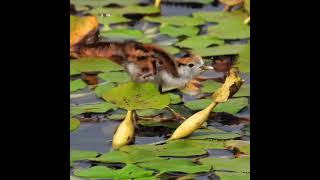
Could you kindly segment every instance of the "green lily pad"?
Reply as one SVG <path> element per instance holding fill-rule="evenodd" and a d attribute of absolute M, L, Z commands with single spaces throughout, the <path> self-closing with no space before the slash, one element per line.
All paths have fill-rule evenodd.
<path fill-rule="evenodd" d="M 121 8 L 103 8 L 101 7 L 95 8 L 89 11 L 90 13 L 95 14 L 116 14 L 120 15 L 129 14 L 147 14 L 145 15 L 151 14 L 155 14 L 160 12 L 160 9 L 153 6 L 145 6 L 131 5 L 133 6 L 128 6 Z"/>
<path fill-rule="evenodd" d="M 89 5 L 87 6 L 97 7 L 101 7 L 112 4 L 116 4 L 122 6 L 132 5 L 137 4 L 141 1 L 139 0 L 120 0 L 122 1 L 116 0 L 70 0 L 70 3 L 75 5 L 76 6 L 80 6 L 78 5 L 84 6 Z"/>
<path fill-rule="evenodd" d="M 205 48 L 211 45 L 222 45 L 224 44 L 224 40 L 218 39 L 217 37 L 209 35 L 199 35 L 201 36 L 190 37 L 180 42 L 175 44 L 176 46 L 188 48 L 194 49 L 198 49 Z"/>
<path fill-rule="evenodd" d="M 167 93 L 170 97 L 170 104 L 178 104 L 182 102 L 182 99 L 180 95 L 172 93 Z"/>
<path fill-rule="evenodd" d="M 248 105 L 248 99 L 244 97 L 240 98 L 232 98 L 227 101 L 228 102 L 223 103 L 219 103 L 213 110 L 213 112 L 226 112 L 231 114 L 235 114 L 237 113 Z M 200 99 L 198 100 L 190 101 L 185 103 L 185 106 L 192 110 L 197 111 L 205 109 L 212 101 L 211 99 Z"/>
<path fill-rule="evenodd" d="M 79 79 L 71 81 L 70 82 L 70 92 L 72 92 L 85 88 L 87 86 L 85 82 L 83 80 Z"/>
<path fill-rule="evenodd" d="M 172 46 L 160 46 L 162 49 L 171 54 L 176 54 L 180 52 L 180 49 L 177 48 Z"/>
<path fill-rule="evenodd" d="M 143 38 L 144 35 L 142 31 L 134 29 L 112 29 L 112 30 L 101 32 L 101 36 L 109 38 L 115 38 L 132 39 L 136 39 Z"/>
<path fill-rule="evenodd" d="M 241 157 L 239 158 L 230 159 L 228 158 L 205 158 L 198 160 L 204 165 L 205 165 L 213 167 L 214 170 L 219 171 L 231 171 L 245 173 L 249 173 L 250 171 L 250 157 Z"/>
<path fill-rule="evenodd" d="M 99 23 L 104 25 L 104 27 L 102 31 L 109 30 L 110 27 L 109 26 L 110 24 L 114 24 L 130 22 L 131 20 L 122 16 L 122 15 L 117 14 L 113 14 L 109 16 L 98 16 L 97 18 Z"/>
<path fill-rule="evenodd" d="M 145 83 L 127 82 L 129 83 L 122 84 L 117 87 L 112 89 L 113 90 L 108 91 L 103 94 L 103 98 L 108 101 L 115 103 L 118 107 L 129 110 L 146 109 L 162 109 L 166 107 L 170 103 L 170 99 L 169 95 L 163 94 L 165 95 L 161 95 L 157 88 L 154 84 L 150 83 Z"/>
<path fill-rule="evenodd" d="M 130 81 L 131 81 L 131 79 L 127 72 L 108 72 L 104 73 L 101 73 L 97 76 L 107 82 L 112 83 L 112 82 L 119 83 L 124 83 Z"/>
<path fill-rule="evenodd" d="M 247 15 L 247 14 L 240 10 L 238 11 L 227 12 L 221 11 L 199 11 L 192 13 L 192 16 L 198 18 L 202 19 L 208 22 L 222 23 L 229 22 L 242 22 L 246 19 Z"/>
<path fill-rule="evenodd" d="M 108 163 L 124 163 L 128 164 L 141 162 L 154 161 L 161 160 L 161 158 L 156 156 L 155 155 L 153 152 L 147 149 L 141 149 L 143 148 L 139 149 L 134 149 L 129 152 L 119 151 L 111 151 L 104 154 L 99 157 L 95 158 L 91 158 L 90 160 L 99 162 Z"/>
<path fill-rule="evenodd" d="M 89 160 L 87 159 L 92 158 L 98 156 L 99 154 L 98 152 L 92 151 L 76 150 L 71 150 L 70 153 L 70 162 L 78 161 L 83 160 Z"/>
<path fill-rule="evenodd" d="M 238 63 L 237 67 L 238 66 L 240 71 L 243 72 L 250 72 L 250 43 L 247 44 L 240 50 L 239 54 L 239 58 L 237 62 Z"/>
<path fill-rule="evenodd" d="M 144 18 L 146 21 L 158 23 L 165 24 L 180 26 L 194 26 L 201 25 L 205 24 L 205 21 L 200 18 L 191 17 L 185 16 L 162 16 L 154 17 L 146 16 L 148 17 L 144 17 Z"/>
<path fill-rule="evenodd" d="M 70 118 L 70 132 L 72 132 L 79 128 L 80 126 L 80 121 L 78 119 L 74 118 Z"/>
<path fill-rule="evenodd" d="M 208 28 L 208 34 L 211 35 L 217 36 L 218 38 L 225 39 L 242 39 L 249 38 L 250 36 L 250 26 L 247 25 L 242 22 L 244 21 L 224 21 L 226 22 L 221 22 L 217 25 L 211 26 Z"/>
<path fill-rule="evenodd" d="M 70 65 L 71 66 L 76 70 L 80 72 L 106 72 L 124 70 L 124 69 L 122 66 L 118 65 L 107 59 L 103 58 L 85 57 L 87 58 L 82 58 L 74 60 L 71 60 Z"/>
<path fill-rule="evenodd" d="M 74 173 L 76 176 L 88 178 L 99 178 L 118 179 L 126 179 L 144 177 L 148 177 L 153 175 L 154 171 L 144 169 L 132 164 L 129 164 L 123 168 L 119 170 L 109 168 L 105 166 L 95 166 L 87 169 L 83 169 L 75 170 Z"/>
<path fill-rule="evenodd" d="M 145 168 L 158 170 L 160 173 L 173 172 L 182 172 L 191 174 L 203 172 L 209 172 L 211 167 L 208 165 L 200 165 L 192 162 L 191 160 L 187 159 L 162 159 L 164 160 L 150 161 L 151 162 L 138 163 L 138 166 Z"/>
<path fill-rule="evenodd" d="M 249 141 L 235 140 L 230 140 L 225 142 L 225 147 L 230 147 L 238 149 L 239 151 L 244 153 L 246 154 L 250 154 L 250 143 Z"/>
<path fill-rule="evenodd" d="M 168 36 L 175 37 L 181 36 L 183 35 L 193 37 L 191 36 L 196 36 L 199 31 L 200 30 L 196 27 L 192 26 L 188 26 L 178 27 L 170 25 L 162 25 L 164 26 L 160 26 L 160 33 L 163 34 L 170 35 Z"/>
<path fill-rule="evenodd" d="M 77 70 L 73 65 L 72 67 L 70 63 L 70 76 L 81 74 L 81 72 Z"/>
<path fill-rule="evenodd" d="M 108 102 L 104 102 L 102 103 L 87 104 L 79 105 L 71 105 L 70 108 L 70 114 L 72 115 L 76 115 L 86 113 L 104 113 L 110 110 L 115 110 L 118 108 L 113 104 Z"/>
<path fill-rule="evenodd" d="M 107 117 L 109 118 L 107 119 L 116 120 L 121 120 L 125 119 L 126 115 L 126 113 L 113 113 Z"/>
<path fill-rule="evenodd" d="M 162 2 L 166 2 L 177 3 L 197 3 L 205 5 L 212 3 L 214 0 L 162 0 Z"/>
<path fill-rule="evenodd" d="M 224 142 L 222 141 L 220 141 L 212 139 L 184 139 L 187 141 L 192 144 L 194 144 L 194 146 L 197 146 L 202 148 L 206 150 L 213 149 L 224 149 Z"/>
<path fill-rule="evenodd" d="M 224 140 L 232 139 L 236 138 L 241 137 L 241 135 L 236 133 L 228 132 L 224 132 L 226 133 L 213 133 L 202 135 L 191 135 L 191 136 L 187 138 L 190 139 L 207 139 Z"/>
<path fill-rule="evenodd" d="M 170 121 L 162 122 L 154 120 L 140 120 L 139 119 L 138 124 L 146 127 L 165 127 L 173 129 L 176 129 L 180 124 L 176 122 Z"/>
<path fill-rule="evenodd" d="M 143 117 L 152 116 L 156 116 L 164 112 L 162 111 L 164 110 L 156 109 L 139 109 L 141 110 L 137 110 L 136 112 L 138 116 L 145 116 Z"/>
<path fill-rule="evenodd" d="M 233 95 L 233 97 L 249 97 L 250 95 L 250 85 L 246 84 L 243 84 L 236 94 Z"/>
<path fill-rule="evenodd" d="M 241 173 L 225 172 L 215 172 L 216 175 L 220 177 L 220 180 L 250 180 L 250 174 L 248 173 Z"/>
<path fill-rule="evenodd" d="M 233 44 L 235 45 L 225 44 L 227 45 L 222 45 L 213 47 L 205 48 L 200 48 L 192 50 L 192 52 L 201 56 L 206 57 L 213 56 L 230 55 L 235 55 L 239 54 L 242 49 L 244 46 L 245 45 Z"/>
<path fill-rule="evenodd" d="M 222 85 L 223 84 L 216 81 L 212 80 L 208 80 L 202 83 L 203 87 L 201 88 L 201 92 L 204 93 L 212 93 L 219 89 Z"/>
<path fill-rule="evenodd" d="M 98 97 L 102 97 L 102 94 L 106 91 L 110 90 L 116 86 L 115 83 L 114 83 L 106 82 L 108 83 L 97 84 L 99 85 L 95 88 L 95 92 L 97 96 Z"/>

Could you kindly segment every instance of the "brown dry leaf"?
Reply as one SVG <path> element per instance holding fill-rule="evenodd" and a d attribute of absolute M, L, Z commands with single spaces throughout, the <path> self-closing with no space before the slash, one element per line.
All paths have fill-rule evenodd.
<path fill-rule="evenodd" d="M 82 17 L 70 15 L 70 52 L 71 52 L 74 46 L 81 43 L 82 42 L 86 41 L 86 39 L 89 39 L 93 37 L 98 31 L 99 24 L 97 18 L 94 16 L 84 16 Z"/>
<path fill-rule="evenodd" d="M 240 76 L 239 75 L 240 72 L 239 72 L 238 68 L 232 68 L 231 70 L 230 68 L 229 74 L 226 79 L 224 84 L 212 95 L 214 102 L 220 103 L 225 102 L 233 95 L 237 92 L 243 83 Z"/>

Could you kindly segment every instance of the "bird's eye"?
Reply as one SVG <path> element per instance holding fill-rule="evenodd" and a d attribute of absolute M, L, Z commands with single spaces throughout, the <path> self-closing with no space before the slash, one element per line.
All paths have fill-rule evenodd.
<path fill-rule="evenodd" d="M 195 64 L 188 64 L 188 65 L 191 69 L 194 65 Z"/>

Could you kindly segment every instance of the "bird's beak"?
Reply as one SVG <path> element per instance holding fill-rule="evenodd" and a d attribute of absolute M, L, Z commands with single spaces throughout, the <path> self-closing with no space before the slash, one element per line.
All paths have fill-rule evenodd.
<path fill-rule="evenodd" d="M 208 66 L 204 65 L 200 67 L 202 70 L 212 70 L 215 69 L 211 66 Z"/>

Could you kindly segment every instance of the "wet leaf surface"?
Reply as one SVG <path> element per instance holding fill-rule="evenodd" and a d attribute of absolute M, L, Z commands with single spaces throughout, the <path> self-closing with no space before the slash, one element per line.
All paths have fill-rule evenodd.
<path fill-rule="evenodd" d="M 131 79 L 127 72 L 108 72 L 104 73 L 101 73 L 97 76 L 100 78 L 105 81 L 109 83 L 122 83 L 129 82 Z"/>
<path fill-rule="evenodd" d="M 185 16 L 168 16 L 154 17 L 148 16 L 144 18 L 146 21 L 158 23 L 173 25 L 180 26 L 194 26 L 201 25 L 205 23 L 202 19 L 198 18 L 194 18 Z"/>
<path fill-rule="evenodd" d="M 108 102 L 105 102 L 101 103 L 86 104 L 78 105 L 71 105 L 70 108 L 70 114 L 72 115 L 76 115 L 86 113 L 104 113 L 112 109 L 113 110 L 117 109 L 117 107 L 113 104 Z"/>
<path fill-rule="evenodd" d="M 74 60 L 71 60 L 70 65 L 71 67 L 80 72 L 106 72 L 123 70 L 125 69 L 121 66 L 112 62 L 109 60 L 102 58 L 97 58 L 89 57 L 87 58 L 82 58 Z"/>
<path fill-rule="evenodd" d="M 70 92 L 72 92 L 85 88 L 87 86 L 85 82 L 80 79 L 75 80 L 71 81 L 70 82 Z"/>
<path fill-rule="evenodd" d="M 225 147 L 231 148 L 235 148 L 239 150 L 241 152 L 246 154 L 250 154 L 250 143 L 249 141 L 235 140 L 230 140 L 225 142 Z"/>
<path fill-rule="evenodd" d="M 79 128 L 80 126 L 80 121 L 78 119 L 74 118 L 70 118 L 70 132 L 72 132 Z"/>
<path fill-rule="evenodd" d="M 181 36 L 183 35 L 193 37 L 191 36 L 196 36 L 199 31 L 200 30 L 196 27 L 190 26 L 179 27 L 170 25 L 162 25 L 164 26 L 160 26 L 160 32 L 161 34 L 165 34 L 174 37 Z"/>
<path fill-rule="evenodd" d="M 198 161 L 204 165 L 205 165 L 213 167 L 214 170 L 219 171 L 231 171 L 245 173 L 249 173 L 250 171 L 250 157 L 242 157 L 238 158 L 234 158 L 232 159 L 226 158 L 203 158 Z"/>
<path fill-rule="evenodd" d="M 208 35 L 201 35 L 199 36 L 191 37 L 184 40 L 180 42 L 175 44 L 176 46 L 188 48 L 195 49 L 202 49 L 207 47 L 211 45 L 223 45 L 224 43 L 224 41 L 214 36 Z"/>
<path fill-rule="evenodd" d="M 250 180 L 250 174 L 248 173 L 241 173 L 225 172 L 215 172 L 215 174 L 219 176 L 221 180 Z"/>

